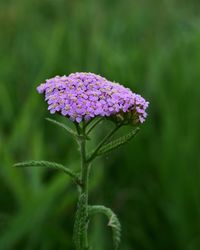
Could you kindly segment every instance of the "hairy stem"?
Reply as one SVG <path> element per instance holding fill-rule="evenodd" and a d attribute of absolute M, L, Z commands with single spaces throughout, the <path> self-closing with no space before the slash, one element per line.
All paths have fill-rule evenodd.
<path fill-rule="evenodd" d="M 80 149 L 81 161 L 81 171 L 80 182 L 81 180 L 79 199 L 78 203 L 76 216 L 74 230 L 74 240 L 76 245 L 76 249 L 79 250 L 89 250 L 88 237 L 88 220 L 89 214 L 88 207 L 89 209 L 88 202 L 88 182 L 90 167 L 90 163 L 94 160 L 97 155 L 98 152 L 101 148 L 113 135 L 121 126 L 120 124 L 119 124 L 112 129 L 102 140 L 98 145 L 89 158 L 90 159 L 87 158 L 86 149 L 86 139 L 87 141 L 86 132 L 86 124 L 83 123 L 82 126 L 77 123 L 76 126 L 78 136 L 77 136 Z"/>
<path fill-rule="evenodd" d="M 83 210 L 82 218 L 85 218 L 80 222 L 81 228 L 79 234 L 80 249 L 87 250 L 89 249 L 88 242 L 88 185 L 89 167 L 89 163 L 87 162 L 86 155 L 86 144 L 85 129 L 84 124 L 81 128 L 78 124 L 77 131 L 79 136 L 78 139 L 80 148 L 81 162 L 81 190 L 79 198 L 79 200 L 83 197 L 84 197 L 84 201 L 79 204 L 79 209 Z"/>

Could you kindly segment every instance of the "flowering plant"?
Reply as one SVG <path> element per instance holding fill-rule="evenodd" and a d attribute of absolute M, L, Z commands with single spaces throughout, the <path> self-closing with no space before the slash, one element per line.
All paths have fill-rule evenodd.
<path fill-rule="evenodd" d="M 65 124 L 52 119 L 48 118 L 49 121 L 54 123 L 63 128 L 73 135 L 79 146 L 81 158 L 81 165 L 80 172 L 76 173 L 72 170 L 60 164 L 47 161 L 31 161 L 14 164 L 16 166 L 22 167 L 39 166 L 62 170 L 69 175 L 79 188 L 79 195 L 76 215 L 74 227 L 74 242 L 77 250 L 90 250 L 88 240 L 88 227 L 91 216 L 96 213 L 102 213 L 106 215 L 109 221 L 108 226 L 112 228 L 114 248 L 118 248 L 120 241 L 121 228 L 120 223 L 116 215 L 111 209 L 104 206 L 96 205 L 89 205 L 88 200 L 88 179 L 92 163 L 96 157 L 107 153 L 121 146 L 132 139 L 139 130 L 139 125 L 144 122 L 147 116 L 146 110 L 149 104 L 144 98 L 119 84 L 110 81 L 98 75 L 91 73 L 74 73 L 67 76 L 57 76 L 48 80 L 38 86 L 37 91 L 45 96 L 45 100 L 48 104 L 48 109 L 51 114 L 58 113 L 68 118 L 73 122 L 75 129 L 73 130 Z M 93 151 L 89 153 L 87 151 L 87 142 L 90 138 L 90 132 L 103 120 L 109 120 L 113 122 L 114 127 L 99 143 Z M 116 139 L 111 140 L 112 137 L 122 126 L 127 125 L 133 127 L 129 133 Z"/>

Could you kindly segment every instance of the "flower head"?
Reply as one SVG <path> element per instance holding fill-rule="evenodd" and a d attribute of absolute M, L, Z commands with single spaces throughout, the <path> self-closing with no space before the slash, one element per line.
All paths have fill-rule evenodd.
<path fill-rule="evenodd" d="M 45 99 L 48 104 L 48 109 L 52 114 L 57 112 L 64 116 L 68 116 L 71 120 L 79 123 L 84 120 L 89 120 L 95 117 L 100 116 L 115 118 L 129 119 L 134 123 L 143 123 L 147 116 L 146 110 L 149 104 L 144 98 L 139 95 L 134 93 L 129 89 L 117 83 L 108 80 L 96 74 L 90 73 L 76 72 L 78 73 L 73 73 L 68 76 L 59 76 L 46 80 L 46 82 L 41 84 L 37 87 L 37 92 L 45 94 Z"/>

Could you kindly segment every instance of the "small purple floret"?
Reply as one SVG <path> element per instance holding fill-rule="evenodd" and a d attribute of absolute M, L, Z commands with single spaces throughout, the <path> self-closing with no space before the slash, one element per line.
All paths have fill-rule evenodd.
<path fill-rule="evenodd" d="M 57 112 L 64 116 L 68 116 L 71 120 L 79 123 L 84 120 L 89 120 L 95 117 L 100 116 L 110 117 L 122 112 L 124 113 L 133 112 L 137 115 L 139 123 L 143 123 L 147 116 L 146 110 L 149 104 L 144 98 L 119 84 L 110 81 L 98 75 L 91 73 L 80 73 L 73 73 L 68 76 L 57 76 L 48 80 L 44 83 L 40 84 L 37 88 L 39 94 L 45 93 L 45 99 L 49 105 L 48 110 L 53 114 Z"/>

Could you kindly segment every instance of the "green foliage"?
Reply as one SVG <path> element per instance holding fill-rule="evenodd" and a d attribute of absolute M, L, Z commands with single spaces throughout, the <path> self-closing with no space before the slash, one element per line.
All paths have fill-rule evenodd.
<path fill-rule="evenodd" d="M 0 238 L 0 243 L 1 248 L 7 250 L 11 249 L 15 249 L 20 239 L 25 237 L 26 235 L 31 233 L 34 238 L 28 237 L 30 242 L 29 247 L 33 244 L 32 248 L 36 247 L 39 245 L 45 246 L 42 240 L 44 237 L 44 231 L 48 229 L 48 217 L 54 218 L 56 209 L 56 201 L 59 194 L 63 194 L 63 192 L 69 184 L 64 175 L 59 175 L 54 178 L 50 184 L 42 189 L 40 189 L 40 193 L 36 197 L 32 197 L 30 191 L 28 197 L 26 197 L 27 202 L 21 209 L 18 213 L 9 220 L 9 224 L 6 224 L 6 230 L 2 230 Z M 57 241 L 57 244 L 61 244 L 54 238 L 55 242 Z M 74 194 L 72 194 L 71 198 L 74 199 Z M 52 241 L 52 247 L 54 244 Z M 69 199 L 67 202 L 70 203 Z M 47 225 L 44 224 L 47 223 Z M 40 225 L 40 227 L 37 226 Z"/>
<path fill-rule="evenodd" d="M 68 168 L 60 164 L 54 162 L 44 161 L 28 161 L 26 162 L 22 162 L 14 164 L 15 167 L 44 167 L 56 170 L 60 170 L 65 172 L 68 175 L 73 178 L 73 180 L 77 183 L 79 183 L 78 176 L 78 175 Z"/>
<path fill-rule="evenodd" d="M 107 153 L 120 147 L 131 140 L 138 132 L 139 131 L 139 127 L 136 127 L 138 128 L 134 129 L 130 132 L 125 135 L 122 136 L 102 146 L 97 153 L 97 156 L 99 156 Z"/>
<path fill-rule="evenodd" d="M 121 233 L 121 226 L 119 220 L 116 215 L 111 209 L 101 205 L 97 205 L 93 206 L 90 206 L 88 207 L 88 211 L 89 217 L 97 213 L 101 213 L 105 214 L 108 218 L 109 222 L 108 223 L 108 227 L 109 225 L 112 229 L 113 236 L 113 240 L 114 248 L 117 249 L 118 249 L 120 243 Z"/>

